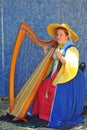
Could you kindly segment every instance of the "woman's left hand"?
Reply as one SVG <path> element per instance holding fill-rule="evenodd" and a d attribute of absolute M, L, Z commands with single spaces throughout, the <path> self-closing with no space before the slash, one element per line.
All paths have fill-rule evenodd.
<path fill-rule="evenodd" d="M 60 50 L 58 49 L 56 49 L 55 52 L 57 57 L 61 62 L 64 66 L 66 64 L 66 60 L 65 59 L 62 55 Z"/>

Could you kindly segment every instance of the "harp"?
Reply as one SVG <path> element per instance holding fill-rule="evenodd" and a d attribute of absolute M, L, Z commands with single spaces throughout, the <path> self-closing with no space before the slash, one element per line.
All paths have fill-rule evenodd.
<path fill-rule="evenodd" d="M 15 44 L 13 51 L 11 62 L 10 69 L 9 87 L 9 109 L 8 107 L 7 112 L 15 116 L 14 120 L 18 120 L 21 119 L 25 121 L 26 121 L 25 118 L 27 112 L 36 94 L 41 83 L 43 79 L 46 74 L 47 70 L 49 66 L 52 62 L 53 61 L 52 56 L 53 53 L 55 49 L 56 45 L 56 41 L 52 40 L 40 40 L 31 27 L 25 23 L 22 23 L 19 30 Z M 51 43 L 52 47 L 47 54 L 42 60 L 39 64 L 35 70 L 29 78 L 25 83 L 21 90 L 20 91 L 15 98 L 14 93 L 14 84 L 15 68 L 17 59 L 19 50 L 25 35 L 27 35 L 30 40 L 35 44 L 39 46 L 43 46 L 48 44 L 49 46 Z"/>

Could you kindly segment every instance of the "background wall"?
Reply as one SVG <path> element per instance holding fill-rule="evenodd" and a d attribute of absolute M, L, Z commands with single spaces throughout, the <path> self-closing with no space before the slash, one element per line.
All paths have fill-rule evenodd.
<path fill-rule="evenodd" d="M 0 0 L 0 57 L 1 61 L 0 68 L 0 96 L 8 96 L 9 84 L 9 77 L 10 65 L 12 54 L 12 53 L 17 35 L 21 23 L 24 22 L 30 25 L 34 30 L 40 39 L 50 39 L 50 38 L 47 33 L 46 28 L 48 24 L 53 23 L 68 23 L 79 36 L 79 40 L 76 44 L 76 45 L 80 52 L 80 62 L 85 61 L 86 63 L 87 55 L 87 27 L 87 0 L 43 0 L 45 1 L 39 0 L 14 0 L 16 1 L 8 0 Z M 18 92 L 29 77 L 43 57 L 43 52 L 42 48 L 37 46 L 34 44 L 25 36 L 25 37 L 21 46 L 18 57 L 17 62 L 15 76 L 15 94 L 19 93 Z M 86 80 L 87 80 L 87 67 L 85 73 Z M 87 82 L 86 81 L 86 86 L 87 86 Z"/>

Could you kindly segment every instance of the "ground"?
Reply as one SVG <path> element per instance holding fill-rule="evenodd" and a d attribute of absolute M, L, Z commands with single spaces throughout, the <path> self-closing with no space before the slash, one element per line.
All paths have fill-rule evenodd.
<path fill-rule="evenodd" d="M 0 130 L 13 130 L 11 129 L 16 130 L 87 130 L 87 109 L 83 115 L 84 117 L 84 121 L 86 121 L 82 124 L 80 124 L 78 125 L 65 128 L 59 128 L 55 129 L 51 128 L 43 128 L 45 127 L 41 128 L 32 128 L 34 127 L 31 128 L 27 125 L 20 124 L 10 123 L 4 121 L 0 121 Z M 8 99 L 9 98 L 0 98 L 0 115 L 2 115 L 8 107 L 9 106 Z M 87 108 L 87 98 L 85 102 L 86 110 Z"/>

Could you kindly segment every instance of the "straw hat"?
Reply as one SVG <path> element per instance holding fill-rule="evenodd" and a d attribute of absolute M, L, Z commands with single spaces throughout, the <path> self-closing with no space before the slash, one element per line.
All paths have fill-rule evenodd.
<path fill-rule="evenodd" d="M 72 41 L 75 42 L 78 40 L 78 35 L 72 30 L 68 24 L 64 23 L 60 24 L 49 24 L 47 27 L 47 31 L 50 36 L 55 39 L 56 31 L 59 27 L 62 27 L 68 30 L 71 36 Z"/>

